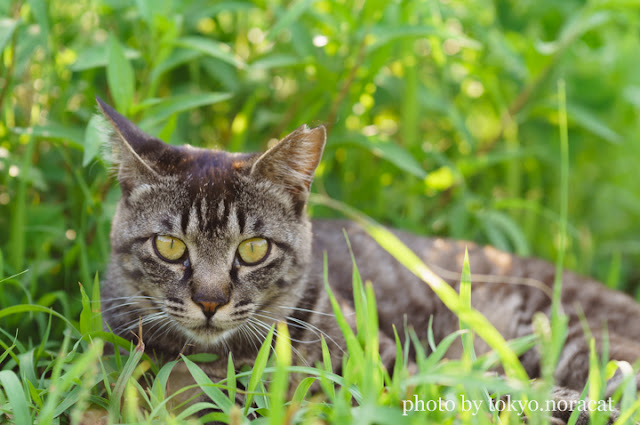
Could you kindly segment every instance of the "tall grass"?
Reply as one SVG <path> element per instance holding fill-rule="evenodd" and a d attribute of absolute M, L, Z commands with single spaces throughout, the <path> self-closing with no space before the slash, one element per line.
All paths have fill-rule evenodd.
<path fill-rule="evenodd" d="M 333 373 L 326 343 L 322 340 L 325 362 L 314 366 L 292 366 L 292 350 L 286 325 L 281 323 L 267 335 L 251 370 L 237 372 L 230 356 L 228 378 L 214 383 L 194 361 L 209 361 L 202 356 L 183 357 L 159 368 L 146 357 L 141 341 L 136 346 L 99 330 L 92 299 L 82 290 L 83 308 L 78 325 L 69 323 L 59 352 L 41 355 L 18 344 L 8 347 L 2 359 L 6 366 L 0 373 L 1 407 L 5 419 L 17 424 L 85 423 L 90 418 L 103 418 L 101 423 L 121 423 L 138 424 L 199 422 L 192 415 L 214 409 L 200 419 L 236 424 L 245 423 L 251 419 L 272 424 L 325 422 L 343 424 L 452 423 L 486 424 L 499 422 L 522 423 L 535 424 L 548 424 L 552 382 L 546 377 L 530 383 L 517 357 L 539 340 L 552 341 L 538 346 L 544 359 L 555 352 L 554 340 L 541 332 L 535 337 L 506 342 L 484 318 L 470 307 L 468 295 L 471 288 L 469 262 L 465 261 L 460 295 L 433 274 L 394 236 L 377 224 L 369 221 L 363 223 L 372 236 L 436 291 L 437 295 L 460 317 L 461 329 L 436 345 L 429 336 L 429 355 L 414 332 L 405 330 L 408 337 L 404 346 L 396 333 L 397 357 L 393 371 L 385 369 L 379 356 L 377 303 L 371 282 L 363 283 L 354 259 L 353 291 L 355 301 L 356 331 L 350 327 L 326 280 L 326 287 L 332 302 L 335 317 L 344 335 L 346 348 L 341 377 Z M 634 423 L 632 418 L 640 416 L 640 404 L 636 401 L 634 375 L 628 365 L 620 364 L 629 378 L 615 398 L 624 409 L 616 424 Z M 587 388 L 590 398 L 597 399 L 602 396 L 603 380 L 612 366 L 598 359 L 594 349 Z M 177 395 L 168 393 L 167 383 L 170 372 L 180 362 L 184 362 L 195 382 L 192 386 L 180 389 Z M 211 401 L 175 407 L 171 399 L 194 388 L 207 395 Z M 461 359 L 444 360 L 445 352 L 457 338 L 467 339 Z M 472 334 L 484 339 L 495 351 L 478 357 L 473 349 Z M 103 356 L 104 341 L 110 341 L 129 352 Z M 504 395 L 515 401 L 500 413 L 493 404 Z M 414 344 L 416 371 L 409 373 L 408 344 Z M 607 423 L 608 412 L 594 411 L 591 416 L 592 423 Z M 35 306 L 25 306 L 7 313 L 48 313 Z M 500 364 L 506 372 L 505 378 L 487 372 Z M 244 394 L 246 402 L 244 407 L 236 405 L 236 394 Z M 289 388 L 291 374 L 298 374 L 296 388 Z M 313 395 L 308 390 L 317 381 L 320 389 Z"/>
<path fill-rule="evenodd" d="M 303 123 L 328 125 L 329 142 L 313 188 L 318 194 L 310 212 L 317 217 L 341 215 L 323 200 L 328 197 L 352 206 L 378 221 L 423 234 L 437 234 L 485 242 L 520 254 L 541 256 L 605 281 L 611 287 L 637 292 L 640 204 L 637 187 L 639 90 L 637 37 L 640 15 L 633 2 L 580 0 L 519 2 L 501 0 L 393 1 L 263 1 L 79 0 L 0 0 L 0 333 L 0 419 L 17 423 L 80 423 L 88 413 L 106 411 L 110 422 L 182 423 L 189 414 L 207 404 L 172 412 L 164 387 L 173 363 L 160 367 L 127 342 L 102 331 L 97 310 L 99 276 L 108 260 L 110 222 L 119 193 L 100 154 L 93 96 L 104 97 L 148 131 L 169 142 L 242 151 L 259 150 Z M 341 377 L 330 373 L 331 358 L 311 369 L 288 365 L 285 329 L 274 330 L 276 358 L 266 348 L 256 371 L 235 372 L 231 362 L 227 381 L 213 384 L 185 359 L 197 383 L 222 409 L 222 418 L 236 424 L 255 414 L 272 423 L 314 421 L 318 417 L 330 422 L 481 423 L 498 420 L 498 412 L 488 410 L 488 397 L 495 392 L 543 401 L 563 336 L 561 313 L 536 324 L 544 348 L 544 379 L 540 388 L 527 384 L 515 355 L 531 345 L 532 340 L 505 343 L 468 304 L 468 299 L 437 283 L 412 255 L 373 227 L 376 237 L 430 283 L 460 317 L 463 331 L 446 339 L 427 356 L 416 344 L 420 373 L 410 378 L 405 370 L 407 346 L 398 346 L 399 359 L 393 374 L 383 370 L 375 353 L 375 303 L 370 289 L 355 278 L 359 327 Z M 402 402 L 414 396 L 459 400 L 462 395 L 485 401 L 481 415 L 460 410 L 401 414 Z M 593 358 L 590 394 L 600 393 L 608 362 Z M 472 332 L 487 340 L 498 355 L 476 357 L 469 347 Z M 461 337 L 467 350 L 462 360 L 441 361 L 447 345 Z M 489 378 L 482 373 L 501 361 L 512 380 Z M 245 387 L 255 402 L 238 409 L 230 402 Z M 639 409 L 627 387 L 622 402 L 629 418 Z M 101 355 L 104 342 L 114 343 L 128 354 Z M 296 388 L 286 388 L 288 372 L 307 375 Z M 314 380 L 320 381 L 321 395 L 312 398 L 308 390 Z M 544 421 L 545 413 L 528 412 L 532 423 Z M 519 422 L 520 415 L 502 414 L 504 422 Z M 561 129 L 563 152 L 558 149 L 558 125 Z M 141 375 L 150 382 L 146 391 L 139 383 Z M 566 81 L 558 97 L 557 80 Z"/>

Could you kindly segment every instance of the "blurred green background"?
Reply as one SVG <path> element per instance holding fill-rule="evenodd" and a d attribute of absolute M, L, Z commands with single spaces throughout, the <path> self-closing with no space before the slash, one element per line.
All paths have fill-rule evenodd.
<path fill-rule="evenodd" d="M 97 112 L 94 96 L 99 95 L 150 133 L 167 141 L 235 151 L 258 151 L 303 123 L 327 125 L 331 133 L 313 190 L 352 205 L 384 223 L 421 234 L 470 239 L 522 254 L 554 260 L 559 248 L 560 172 L 559 87 L 566 87 L 570 153 L 569 233 L 566 266 L 635 294 L 640 273 L 640 122 L 640 2 L 628 0 L 320 1 L 76 0 L 0 1 L 0 308 L 28 302 L 51 306 L 73 320 L 80 310 L 78 282 L 91 286 L 96 272 L 103 272 L 109 255 L 108 229 L 120 191 L 101 156 L 94 116 Z M 14 315 L 3 320 L 0 339 L 9 342 L 25 317 Z M 21 337 L 38 335 L 47 324 L 47 317 L 34 317 L 37 326 L 21 330 Z M 334 211 L 312 205 L 313 216 L 336 216 Z"/>

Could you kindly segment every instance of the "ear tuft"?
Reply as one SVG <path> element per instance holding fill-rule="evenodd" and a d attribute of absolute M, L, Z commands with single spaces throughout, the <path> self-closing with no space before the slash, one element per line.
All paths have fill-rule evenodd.
<path fill-rule="evenodd" d="M 168 147 L 168 145 L 144 132 L 132 122 L 120 114 L 109 105 L 96 96 L 97 103 L 107 121 L 111 124 L 111 128 L 109 141 L 113 160 L 118 170 L 118 178 L 123 189 L 127 190 L 133 185 L 144 182 L 157 177 L 158 173 L 154 168 L 154 163 Z"/>
<path fill-rule="evenodd" d="M 324 126 L 313 128 L 303 125 L 284 138 L 274 146 L 259 157 L 251 168 L 251 175 L 269 180 L 276 184 L 283 186 L 294 195 L 301 196 L 306 200 L 313 178 L 314 173 L 320 161 L 326 140 L 326 131 Z"/>

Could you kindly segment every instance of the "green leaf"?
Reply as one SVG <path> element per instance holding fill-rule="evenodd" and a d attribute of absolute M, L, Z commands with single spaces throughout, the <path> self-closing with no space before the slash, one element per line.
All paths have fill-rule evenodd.
<path fill-rule="evenodd" d="M 186 356 L 188 359 L 194 362 L 205 363 L 209 363 L 217 360 L 220 357 L 216 354 L 210 353 L 198 353 Z"/>
<path fill-rule="evenodd" d="M 512 249 L 519 255 L 525 256 L 530 255 L 530 249 L 526 238 L 523 232 L 518 225 L 510 216 L 498 211 L 483 211 L 478 213 L 478 217 L 483 221 L 486 230 L 493 244 L 501 249 L 509 251 Z"/>
<path fill-rule="evenodd" d="M 59 398 L 63 400 L 58 404 L 50 403 L 48 398 L 46 407 L 54 406 L 53 417 L 57 417 L 61 414 L 66 411 L 74 404 L 73 400 L 80 397 L 80 392 L 86 392 L 101 379 L 96 373 L 96 366 L 98 361 L 103 354 L 104 344 L 103 340 L 96 340 L 91 342 L 87 351 L 81 354 L 73 352 L 74 358 L 69 368 L 65 368 L 65 373 L 60 377 L 49 398 Z M 83 382 L 88 387 L 73 387 L 79 382 Z"/>
<path fill-rule="evenodd" d="M 17 20 L 6 18 L 2 18 L 0 21 L 0 52 L 2 52 L 10 40 L 18 24 Z"/>
<path fill-rule="evenodd" d="M 352 288 L 355 313 L 356 313 L 356 326 L 358 339 L 363 347 L 370 336 L 370 331 L 368 325 L 366 299 L 364 293 L 364 287 L 358 267 L 351 246 L 348 236 L 347 231 L 343 229 L 343 235 L 345 238 L 350 254 L 352 266 Z"/>
<path fill-rule="evenodd" d="M 318 379 L 314 377 L 307 377 L 302 379 L 298 385 L 291 400 L 293 404 L 294 403 L 302 403 L 304 400 L 310 388 Z"/>
<path fill-rule="evenodd" d="M 129 113 L 133 100 L 135 85 L 133 68 L 128 60 L 125 56 L 122 46 L 115 36 L 110 35 L 109 41 L 107 71 L 107 77 L 108 85 L 117 108 L 119 112 L 125 115 Z"/>
<path fill-rule="evenodd" d="M 381 48 L 397 40 L 415 38 L 422 38 L 432 36 L 436 36 L 448 39 L 455 39 L 462 46 L 474 49 L 482 49 L 482 44 L 470 38 L 448 31 L 428 25 L 417 26 L 414 25 L 410 26 L 377 26 L 371 29 L 370 33 L 374 38 L 374 42 L 366 48 L 369 55 L 376 50 Z"/>
<path fill-rule="evenodd" d="M 122 398 L 128 385 L 130 380 L 133 379 L 133 373 L 143 357 L 144 351 L 144 343 L 140 340 L 135 348 L 128 357 L 127 361 L 123 367 L 113 389 L 112 395 L 110 399 L 111 402 L 108 409 L 109 417 L 112 422 L 121 422 L 117 419 L 120 418 L 121 412 Z"/>
<path fill-rule="evenodd" d="M 163 365 L 159 372 L 157 373 L 156 378 L 153 382 L 152 386 L 151 393 L 159 397 L 164 397 L 167 387 L 167 383 L 170 375 L 174 368 L 178 362 L 178 360 L 174 360 Z"/>
<path fill-rule="evenodd" d="M 225 13 L 245 11 L 256 8 L 256 4 L 246 1 L 232 0 L 234 1 L 226 1 L 216 2 L 210 5 L 208 1 L 202 2 L 195 2 L 185 14 L 185 19 L 189 26 L 195 27 L 200 20 L 204 18 L 213 18 L 221 12 L 227 12 Z"/>
<path fill-rule="evenodd" d="M 0 364 L 5 361 L 6 357 L 10 356 L 15 360 L 17 360 L 17 358 L 13 352 L 14 348 L 16 348 L 17 347 L 15 343 L 14 344 L 8 347 L 3 345 L 5 348 L 2 354 L 0 354 Z"/>
<path fill-rule="evenodd" d="M 230 409 L 233 404 L 217 386 L 211 379 L 197 364 L 193 362 L 186 356 L 182 356 L 183 359 L 190 373 L 203 392 L 224 412 L 228 414 Z"/>
<path fill-rule="evenodd" d="M 271 344 L 274 332 L 274 327 L 271 328 L 264 341 L 256 357 L 247 388 L 247 396 L 244 411 L 245 416 L 247 415 L 252 404 L 252 402 L 256 388 L 263 378 L 264 371 L 272 348 Z"/>
<path fill-rule="evenodd" d="M 468 252 L 465 247 L 465 253 L 460 284 L 460 298 L 461 302 L 467 309 L 471 309 L 471 276 Z M 461 337 L 463 348 L 464 358 L 471 361 L 476 360 L 476 355 L 473 343 L 473 336 L 468 325 L 464 321 L 460 320 L 460 329 L 469 331 L 463 333 Z"/>
<path fill-rule="evenodd" d="M 606 24 L 614 18 L 615 14 L 608 10 L 597 10 L 593 12 L 586 8 L 585 7 L 586 13 L 582 11 L 571 14 L 561 31 L 560 35 L 558 38 L 558 43 L 562 46 L 568 45 L 589 31 Z"/>
<path fill-rule="evenodd" d="M 9 404 L 13 418 L 12 419 L 12 423 L 19 425 L 29 425 L 33 423 L 31 416 L 29 412 L 28 403 L 20 380 L 14 372 L 9 370 L 0 371 L 0 383 L 3 387 L 8 398 Z"/>
<path fill-rule="evenodd" d="M 257 59 L 250 64 L 250 68 L 253 70 L 267 70 L 275 68 L 285 68 L 305 65 L 310 61 L 302 59 L 294 55 L 286 54 L 280 54 L 276 53 Z"/>
<path fill-rule="evenodd" d="M 44 43 L 44 47 L 48 46 L 49 33 L 48 12 L 47 7 L 48 3 L 44 0 L 28 0 L 33 14 L 37 23 L 40 28 L 40 36 Z"/>
<path fill-rule="evenodd" d="M 227 377 L 228 397 L 231 402 L 235 404 L 235 399 L 237 387 L 237 383 L 235 367 L 233 360 L 233 356 L 231 352 L 228 357 L 227 366 Z"/>
<path fill-rule="evenodd" d="M 159 102 L 147 110 L 145 115 L 150 117 L 143 120 L 139 123 L 142 128 L 148 128 L 168 118 L 174 114 L 183 112 L 203 106 L 219 103 L 227 100 L 231 98 L 233 94 L 227 93 L 214 93 L 192 94 L 188 94 L 176 96 L 170 98 Z"/>
<path fill-rule="evenodd" d="M 141 16 L 146 22 L 149 27 L 153 26 L 155 16 L 170 16 L 175 13 L 173 7 L 175 2 L 172 0 L 135 0 L 138 10 Z"/>
<path fill-rule="evenodd" d="M 63 141 L 70 142 L 70 146 L 81 151 L 83 148 L 84 138 L 82 129 L 77 127 L 67 126 L 53 122 L 49 122 L 47 125 L 35 126 L 27 128 L 17 127 L 13 128 L 12 131 L 17 134 L 27 134 L 37 137 L 44 138 L 56 141 Z"/>
<path fill-rule="evenodd" d="M 72 322 L 61 314 L 52 309 L 37 305 L 27 304 L 23 304 L 6 307 L 0 309 L 0 318 L 7 317 L 15 314 L 19 314 L 39 312 L 46 313 L 57 317 L 63 321 L 68 326 L 73 330 L 77 331 Z"/>
<path fill-rule="evenodd" d="M 227 44 L 204 37 L 196 36 L 189 36 L 180 38 L 174 41 L 175 45 L 194 50 L 228 63 L 238 68 L 242 68 L 246 66 L 244 62 L 234 54 L 231 49 Z"/>
<path fill-rule="evenodd" d="M 271 408 L 269 414 L 269 422 L 273 425 L 279 425 L 285 422 L 285 405 L 289 383 L 289 373 L 288 369 L 291 365 L 292 357 L 292 347 L 290 338 L 288 328 L 285 322 L 277 322 L 277 334 L 275 350 L 275 355 L 276 369 L 272 376 L 272 380 L 269 386 L 269 392 Z"/>
<path fill-rule="evenodd" d="M 348 323 L 342 311 L 341 307 L 329 285 L 328 278 L 328 262 L 326 252 L 324 258 L 324 285 L 330 300 L 336 321 L 345 339 L 348 350 L 349 356 L 356 361 L 361 362 L 364 360 L 364 354 L 359 342 L 351 327 Z"/>
<path fill-rule="evenodd" d="M 92 330 L 90 325 L 91 319 L 91 303 L 82 285 L 83 284 L 79 284 L 81 295 L 81 299 L 82 309 L 80 315 L 80 330 L 82 334 L 84 334 Z"/>
<path fill-rule="evenodd" d="M 324 335 L 321 335 L 321 343 L 322 351 L 323 367 L 325 374 L 321 375 L 321 379 L 320 383 L 325 393 L 331 401 L 335 400 L 335 386 L 327 379 L 327 375 L 333 373 L 333 369 L 332 364 L 331 355 Z"/>
<path fill-rule="evenodd" d="M 289 27 L 296 21 L 300 18 L 300 17 L 309 7 L 312 4 L 313 0 L 298 0 L 291 5 L 287 10 L 278 20 L 271 28 L 271 29 L 267 35 L 267 40 L 271 41 L 277 36 L 279 32 L 285 28 Z"/>
<path fill-rule="evenodd" d="M 613 144 L 620 144 L 623 142 L 623 138 L 617 133 L 603 122 L 603 120 L 594 113 L 583 107 L 576 104 L 569 104 L 567 110 L 569 118 L 588 131 Z"/>
<path fill-rule="evenodd" d="M 77 72 L 100 67 L 106 67 L 109 62 L 109 58 L 108 54 L 109 50 L 109 43 L 103 43 L 101 44 L 97 44 L 83 50 L 78 53 L 76 61 L 70 66 L 71 71 Z M 126 47 L 123 50 L 126 59 L 131 60 L 137 59 L 141 56 L 139 51 Z"/>
<path fill-rule="evenodd" d="M 150 77 L 152 84 L 156 82 L 163 74 L 181 65 L 194 60 L 203 55 L 203 53 L 199 51 L 186 49 L 175 49 L 168 57 L 156 66 L 155 66 L 151 72 Z"/>
<path fill-rule="evenodd" d="M 103 331 L 103 322 L 101 309 L 100 286 L 99 274 L 96 271 L 94 278 L 91 301 L 92 313 L 91 319 L 92 323 L 91 327 L 93 331 Z"/>
<path fill-rule="evenodd" d="M 80 315 L 80 331 L 83 335 L 92 332 L 98 332 L 102 330 L 102 320 L 100 310 L 99 298 L 96 300 L 91 300 L 85 290 L 83 285 L 79 283 L 81 298 L 82 309 Z M 95 288 L 99 285 L 98 274 L 96 273 L 94 281 L 94 289 L 92 293 L 93 297 L 96 293 Z"/>
<path fill-rule="evenodd" d="M 374 141 L 367 137 L 355 134 L 332 140 L 331 145 L 335 147 L 342 145 L 353 145 L 361 147 L 369 151 L 376 156 L 380 157 L 392 163 L 402 170 L 411 174 L 420 179 L 426 179 L 427 174 L 417 160 L 406 150 L 402 147 L 392 142 Z"/>
<path fill-rule="evenodd" d="M 85 167 L 98 156 L 102 142 L 102 136 L 101 127 L 103 120 L 100 116 L 96 115 L 91 117 L 86 129 L 84 140 L 84 152 L 82 164 Z"/>

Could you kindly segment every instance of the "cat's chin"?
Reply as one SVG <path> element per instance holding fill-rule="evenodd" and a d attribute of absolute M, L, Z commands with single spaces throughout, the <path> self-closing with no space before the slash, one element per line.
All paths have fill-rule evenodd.
<path fill-rule="evenodd" d="M 206 325 L 191 329 L 183 327 L 182 330 L 187 337 L 191 342 L 190 344 L 199 350 L 209 350 L 215 348 L 225 346 L 225 341 L 235 333 L 236 328 L 226 329 L 222 329 L 211 326 L 206 326 Z"/>

